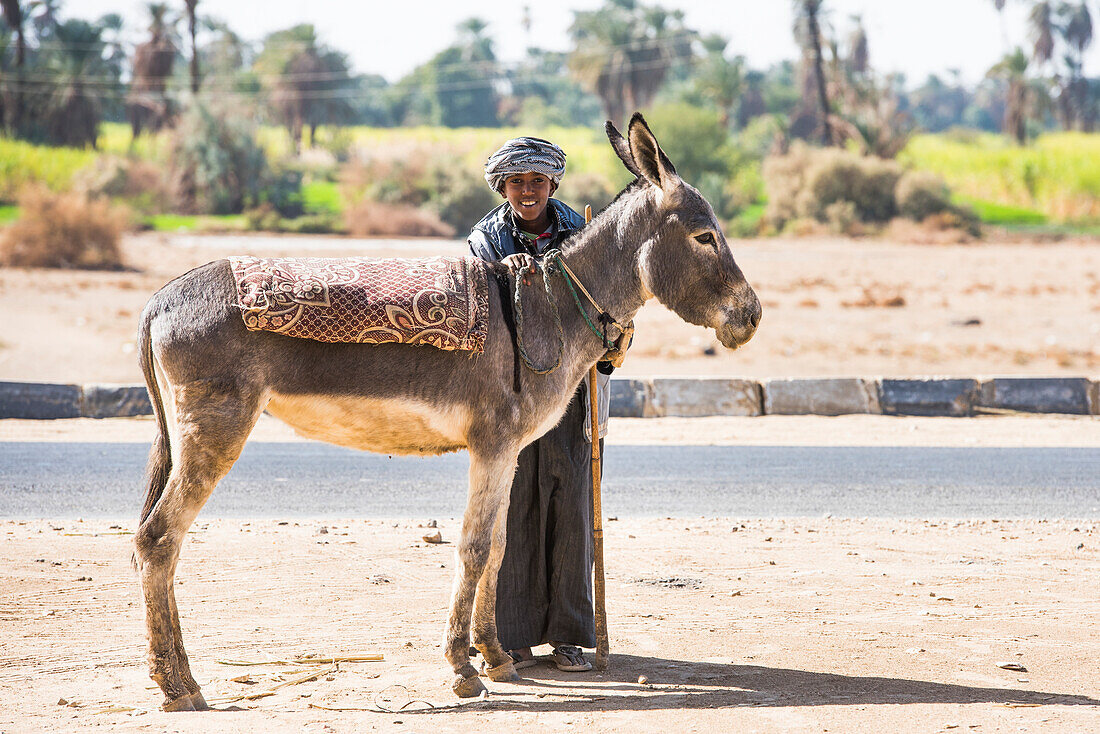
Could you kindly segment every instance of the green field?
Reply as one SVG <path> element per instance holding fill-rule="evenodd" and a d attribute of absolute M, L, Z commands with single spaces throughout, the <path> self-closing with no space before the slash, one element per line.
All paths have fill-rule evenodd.
<path fill-rule="evenodd" d="M 1046 133 L 1025 148 L 1014 145 L 1001 136 L 986 134 L 970 136 L 965 140 L 959 140 L 950 135 L 919 135 L 914 138 L 899 158 L 902 162 L 915 168 L 932 171 L 941 176 L 962 200 L 974 203 L 974 208 L 981 216 L 983 206 L 992 218 L 1023 219 L 1004 223 L 1037 224 L 1036 215 L 1055 223 L 1100 224 L 1100 134 L 1070 133 Z"/>
<path fill-rule="evenodd" d="M 971 207 L 984 222 L 1015 228 L 1067 226 L 1081 228 L 1100 226 L 1100 134 L 1045 133 L 1027 147 L 1017 147 L 1001 136 L 966 132 L 915 136 L 898 159 L 906 166 L 938 173 L 953 190 L 956 202 Z M 405 152 L 424 151 L 452 156 L 458 165 L 476 170 L 504 139 L 530 133 L 554 140 L 567 150 L 570 175 L 588 174 L 610 182 L 617 189 L 630 179 L 598 129 L 553 127 L 541 130 L 510 128 L 384 128 L 350 127 L 318 129 L 317 145 L 343 155 L 350 150 L 377 151 L 390 158 Z M 98 150 L 52 148 L 0 138 L 0 203 L 13 203 L 21 187 L 35 182 L 57 191 L 68 189 L 79 171 L 104 154 L 133 155 L 161 162 L 167 161 L 169 141 L 166 133 L 144 137 L 132 145 L 128 126 L 120 123 L 103 123 Z M 307 214 L 338 214 L 344 207 L 339 183 L 332 181 L 336 170 L 307 174 L 302 194 Z M 159 229 L 236 228 L 242 219 L 193 218 L 164 215 L 149 218 L 146 223 Z M 293 147 L 284 128 L 262 127 L 259 141 L 273 161 L 289 156 Z M 759 221 L 760 207 L 755 205 L 746 209 L 734 224 L 737 230 L 751 231 Z M 0 222 L 12 219 L 14 211 L 0 208 Z"/>

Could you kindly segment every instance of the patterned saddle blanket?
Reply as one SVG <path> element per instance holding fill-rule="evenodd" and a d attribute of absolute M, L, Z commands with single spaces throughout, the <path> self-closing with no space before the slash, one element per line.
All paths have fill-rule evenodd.
<path fill-rule="evenodd" d="M 375 343 L 401 343 L 433 346 L 440 349 L 483 352 L 488 326 L 488 286 L 485 263 L 477 259 L 440 257 L 411 259 L 341 258 L 259 258 L 248 256 L 229 257 L 237 289 L 237 299 L 246 328 L 327 342 Z"/>

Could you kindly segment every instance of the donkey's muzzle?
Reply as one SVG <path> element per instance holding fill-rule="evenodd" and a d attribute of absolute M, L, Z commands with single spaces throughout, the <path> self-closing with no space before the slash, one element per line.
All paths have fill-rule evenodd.
<path fill-rule="evenodd" d="M 758 299 L 753 292 L 747 305 L 730 312 L 729 317 L 725 324 L 716 329 L 716 333 L 721 343 L 729 349 L 734 349 L 748 342 L 754 335 L 760 322 L 762 309 Z"/>

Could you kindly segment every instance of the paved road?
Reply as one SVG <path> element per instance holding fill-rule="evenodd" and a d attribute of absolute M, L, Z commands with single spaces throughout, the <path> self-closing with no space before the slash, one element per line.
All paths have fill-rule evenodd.
<path fill-rule="evenodd" d="M 778 516 L 967 517 L 1100 518 L 1100 449 L 1070 448 L 741 447 L 615 446 L 608 451 L 603 505 L 608 516 L 631 517 L 660 516 Z M 468 461 L 465 453 L 432 458 L 386 457 L 312 443 L 251 443 L 203 511 L 207 517 L 450 517 L 462 514 Z M 0 517 L 125 517 L 136 515 L 142 503 L 141 477 L 147 446 L 127 443 L 11 443 L 0 443 Z"/>

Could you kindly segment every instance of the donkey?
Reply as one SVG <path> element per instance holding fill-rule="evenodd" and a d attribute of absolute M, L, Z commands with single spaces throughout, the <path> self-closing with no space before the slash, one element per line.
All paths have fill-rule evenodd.
<path fill-rule="evenodd" d="M 455 674 L 452 689 L 461 697 L 477 696 L 485 689 L 469 659 L 471 640 L 485 658 L 488 678 L 498 682 L 520 679 L 495 634 L 496 579 L 505 547 L 508 493 L 520 450 L 559 422 L 584 374 L 606 353 L 605 341 L 595 336 L 579 301 L 574 305 L 566 278 L 546 278 L 546 298 L 560 304 L 563 344 L 558 368 L 546 374 L 523 371 L 521 391 L 514 390 L 514 339 L 502 313 L 505 300 L 490 288 L 490 322 L 484 352 L 478 356 L 403 344 L 324 343 L 245 328 L 236 306 L 235 285 L 228 261 L 219 259 L 174 279 L 153 296 L 140 316 L 139 355 L 158 425 L 147 468 L 147 494 L 135 540 L 135 560 L 142 587 L 148 633 L 150 676 L 165 693 L 164 710 L 199 710 L 207 708 L 184 651 L 173 583 L 181 542 L 206 500 L 237 459 L 252 428 L 265 409 L 303 435 L 344 446 L 384 453 L 430 455 L 466 448 L 470 455 L 469 482 L 445 639 L 445 656 Z M 762 306 L 736 264 L 710 204 L 679 176 L 640 114 L 633 115 L 625 139 L 609 121 L 605 130 L 617 155 L 636 178 L 598 216 L 563 245 L 560 259 L 616 324 L 626 323 L 653 296 L 690 323 L 712 327 L 723 345 L 734 350 L 754 336 Z M 529 346 L 557 343 L 556 335 L 531 329 L 546 324 L 535 319 L 526 331 Z"/>

